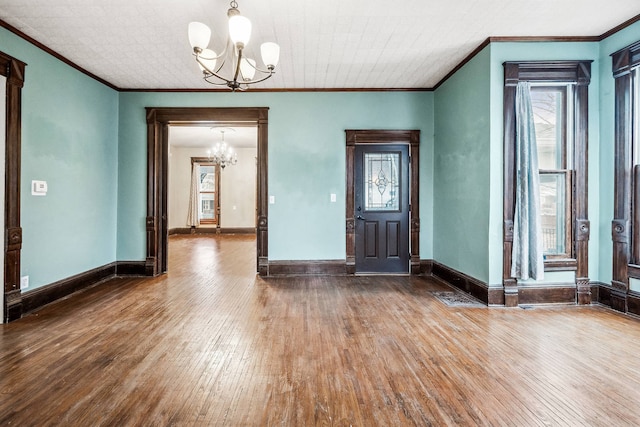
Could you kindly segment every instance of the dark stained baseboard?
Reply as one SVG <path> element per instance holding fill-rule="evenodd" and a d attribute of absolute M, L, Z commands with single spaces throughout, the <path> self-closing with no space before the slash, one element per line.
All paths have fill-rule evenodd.
<path fill-rule="evenodd" d="M 524 305 L 547 304 L 576 304 L 577 289 L 575 284 L 569 284 L 544 284 L 533 286 L 528 286 L 518 285 L 518 305 Z"/>
<path fill-rule="evenodd" d="M 427 260 L 421 260 L 421 268 L 427 276 L 430 266 L 432 275 L 463 291 L 472 295 L 476 298 L 491 306 L 500 306 L 505 304 L 503 287 L 489 287 L 487 283 L 435 261 Z M 553 304 L 575 304 L 577 292 L 575 284 L 542 284 L 535 286 L 518 285 L 518 305 Z M 594 291 L 592 285 L 592 295 L 598 295 L 598 290 Z"/>
<path fill-rule="evenodd" d="M 50 303 L 84 289 L 91 287 L 111 278 L 125 276 L 145 276 L 145 261 L 117 261 L 61 280 L 32 290 L 23 292 L 22 295 L 22 313 L 23 315 Z"/>
<path fill-rule="evenodd" d="M 72 276 L 50 284 L 28 291 L 22 292 L 23 313 L 27 313 L 59 299 L 63 298 L 77 291 L 87 288 L 116 275 L 116 261 L 109 264 Z"/>
<path fill-rule="evenodd" d="M 145 261 L 116 261 L 116 277 L 129 276 L 147 276 L 145 266 Z"/>
<path fill-rule="evenodd" d="M 168 233 L 169 235 L 184 234 L 251 234 L 256 234 L 256 227 L 227 227 L 223 228 L 211 227 L 184 227 L 182 228 L 177 228 L 169 229 Z"/>
<path fill-rule="evenodd" d="M 314 260 L 290 261 L 269 261 L 268 266 L 268 276 L 291 275 L 346 275 L 347 273 L 345 260 Z"/>
<path fill-rule="evenodd" d="M 591 298 L 595 301 L 614 310 L 624 313 L 640 316 L 640 293 L 633 291 L 623 292 L 616 290 L 613 286 L 603 283 L 599 283 L 592 284 L 592 287 L 597 287 L 597 298 Z M 592 297 L 594 292 L 592 288 Z"/>
<path fill-rule="evenodd" d="M 433 267 L 433 260 L 420 260 L 420 274 L 423 275 L 432 275 Z"/>
<path fill-rule="evenodd" d="M 488 284 L 482 281 L 435 261 L 430 261 L 432 266 L 431 271 L 432 275 L 469 294 L 489 305 L 500 305 L 504 304 L 504 299 L 500 300 L 500 296 L 494 291 L 489 288 Z M 499 294 L 502 294 L 502 289 L 499 289 Z M 420 263 L 422 268 L 423 262 Z"/>

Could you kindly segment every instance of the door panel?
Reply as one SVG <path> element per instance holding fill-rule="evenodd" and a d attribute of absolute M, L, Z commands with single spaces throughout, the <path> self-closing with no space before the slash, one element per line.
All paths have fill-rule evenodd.
<path fill-rule="evenodd" d="M 395 145 L 363 144 L 356 146 L 355 153 L 355 233 L 356 237 L 355 248 L 356 273 L 407 273 L 409 269 L 409 154 L 408 145 L 394 144 Z"/>

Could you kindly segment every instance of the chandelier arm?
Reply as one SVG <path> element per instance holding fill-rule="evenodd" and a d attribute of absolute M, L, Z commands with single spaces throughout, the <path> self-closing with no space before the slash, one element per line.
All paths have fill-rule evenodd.
<path fill-rule="evenodd" d="M 274 68 L 268 68 L 265 70 L 258 67 L 252 64 L 250 63 L 252 62 L 248 62 L 251 67 L 255 70 L 262 73 L 267 74 L 271 74 L 274 72 Z"/>
<path fill-rule="evenodd" d="M 228 83 L 225 79 L 223 82 L 216 82 L 209 79 L 213 77 L 220 78 L 220 77 L 213 75 L 208 75 L 203 78 L 207 83 L 217 86 L 227 86 L 229 82 Z"/>
<path fill-rule="evenodd" d="M 242 84 L 248 85 L 258 83 L 266 80 L 273 76 L 275 73 L 274 71 L 270 71 L 267 76 L 263 77 L 263 78 L 247 81 L 243 81 Z"/>

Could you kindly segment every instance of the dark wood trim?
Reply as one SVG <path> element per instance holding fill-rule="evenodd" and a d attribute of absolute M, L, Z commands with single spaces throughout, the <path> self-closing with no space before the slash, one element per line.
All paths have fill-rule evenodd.
<path fill-rule="evenodd" d="M 449 267 L 436 261 L 432 261 L 432 275 L 457 288 L 472 295 L 486 304 L 491 305 L 502 305 L 495 303 L 495 297 L 493 302 L 490 297 L 490 289 L 487 283 L 472 277 L 466 274 Z"/>
<path fill-rule="evenodd" d="M 23 292 L 23 303 L 24 313 L 30 312 L 52 302 L 65 297 L 75 292 L 95 285 L 107 279 L 114 277 L 116 273 L 116 263 L 114 262 L 109 264 L 87 271 L 29 291 Z"/>
<path fill-rule="evenodd" d="M 588 243 L 590 235 L 590 223 L 588 219 L 588 182 L 588 86 L 590 82 L 591 60 L 583 61 L 548 61 L 504 62 L 504 86 L 503 119 L 504 126 L 503 205 L 503 281 L 505 305 L 512 307 L 521 305 L 518 281 L 511 276 L 513 236 L 513 224 L 515 203 L 515 96 L 517 83 L 521 81 L 560 83 L 565 82 L 575 83 L 574 96 L 574 115 L 573 182 L 574 190 L 571 196 L 572 216 L 570 226 L 572 241 L 571 256 L 574 262 L 566 260 L 550 260 L 545 262 L 545 271 L 576 270 L 576 282 L 577 304 L 591 304 L 591 290 L 588 274 Z M 550 292 L 549 297 L 557 296 L 563 304 L 566 300 L 565 294 Z M 529 292 L 522 295 L 528 298 Z"/>
<path fill-rule="evenodd" d="M 598 42 L 601 40 L 599 36 L 493 36 L 488 39 L 491 43 L 510 42 L 567 42 L 571 43 L 576 42 Z"/>
<path fill-rule="evenodd" d="M 6 76 L 6 99 L 4 100 L 6 108 L 5 139 L 5 199 L 4 210 L 5 214 L 4 233 L 4 287 L 0 303 L 4 304 L 4 317 L 0 323 L 19 319 L 22 315 L 23 309 L 22 296 L 20 288 L 21 251 L 22 243 L 22 229 L 20 223 L 21 145 L 21 97 L 25 79 L 25 63 L 5 54 L 0 51 L 0 75 Z"/>
<path fill-rule="evenodd" d="M 615 27 L 599 36 L 599 41 L 601 41 L 628 27 L 634 24 L 639 21 L 640 21 L 640 14 L 637 15 Z"/>
<path fill-rule="evenodd" d="M 346 130 L 346 217 L 346 266 L 348 274 L 355 274 L 355 190 L 355 146 L 359 144 L 408 144 L 410 160 L 410 218 L 409 222 L 410 256 L 410 274 L 417 274 L 421 272 L 419 250 L 420 224 L 419 199 L 419 160 L 420 130 Z"/>
<path fill-rule="evenodd" d="M 119 90 L 119 88 L 98 76 L 90 72 L 51 49 L 42 43 L 34 39 L 0 18 L 0 26 L 15 34 L 21 38 L 54 57 L 62 62 L 86 75 L 95 80 L 115 90 Z"/>
<path fill-rule="evenodd" d="M 435 85 L 433 89 L 436 90 L 468 63 L 485 48 L 491 43 L 491 38 L 487 38 L 475 49 L 460 62 Z"/>
<path fill-rule="evenodd" d="M 426 260 L 420 260 L 420 274 L 428 276 L 431 276 L 433 271 L 433 265 L 434 261 L 432 259 L 428 259 Z"/>
<path fill-rule="evenodd" d="M 640 293 L 630 291 L 627 298 L 627 313 L 628 313 L 640 316 Z"/>
<path fill-rule="evenodd" d="M 361 92 L 432 92 L 435 88 L 291 88 L 287 89 L 267 88 L 252 88 L 246 91 L 238 91 L 237 93 L 300 93 L 315 92 L 313 93 L 332 92 L 344 92 L 348 93 Z M 118 90 L 121 92 L 129 92 L 180 93 L 228 93 L 230 89 L 200 88 L 166 88 L 146 89 L 127 88 Z"/>
<path fill-rule="evenodd" d="M 296 260 L 292 261 L 269 261 L 268 270 L 268 276 L 294 275 L 346 275 L 347 273 L 346 264 L 344 260 L 319 260 L 301 261 Z"/>
<path fill-rule="evenodd" d="M 574 259 L 552 259 L 550 260 L 545 260 L 544 271 L 577 271 L 577 261 Z"/>
<path fill-rule="evenodd" d="M 628 274 L 629 278 L 640 279 L 640 265 L 630 264 L 628 266 Z"/>
<path fill-rule="evenodd" d="M 27 313 L 40 308 L 45 305 L 65 297 L 74 293 L 99 284 L 107 280 L 117 277 L 140 276 L 146 276 L 145 261 L 117 261 L 78 274 L 44 286 L 28 291 L 22 292 L 23 308 L 23 314 Z"/>
<path fill-rule="evenodd" d="M 611 287 L 601 294 L 608 298 L 606 304 L 618 311 L 627 312 L 629 299 L 629 276 L 639 274 L 636 266 L 640 261 L 637 257 L 640 253 L 640 227 L 635 226 L 639 220 L 637 208 L 640 202 L 640 174 L 638 168 L 634 168 L 633 161 L 634 142 L 633 137 L 633 100 L 632 85 L 633 79 L 632 70 L 640 65 L 640 41 L 612 54 L 612 71 L 614 78 L 614 120 L 615 124 L 614 129 L 614 217 L 612 222 L 613 266 Z"/>
<path fill-rule="evenodd" d="M 116 261 L 116 277 L 133 276 L 146 276 L 146 265 L 145 261 Z"/>
<path fill-rule="evenodd" d="M 167 243 L 168 239 L 167 216 L 167 192 L 168 148 L 169 141 L 168 130 L 170 125 L 186 125 L 193 123 L 212 125 L 222 123 L 235 126 L 257 126 L 257 238 L 257 268 L 260 275 L 268 275 L 268 111 L 269 107 L 207 108 L 175 108 L 147 107 L 147 222 L 147 242 L 146 271 L 147 275 L 164 274 L 167 270 Z"/>
<path fill-rule="evenodd" d="M 542 285 L 528 286 L 518 286 L 518 297 L 519 305 L 554 304 L 576 304 L 577 289 L 575 284 L 556 284 L 546 283 Z"/>

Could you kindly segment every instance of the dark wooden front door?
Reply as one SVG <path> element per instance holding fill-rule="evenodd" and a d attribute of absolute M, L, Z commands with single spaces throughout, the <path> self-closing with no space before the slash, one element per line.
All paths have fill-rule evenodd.
<path fill-rule="evenodd" d="M 355 236 L 355 261 L 357 273 L 409 273 L 409 145 L 396 145 L 364 144 L 355 146 Z"/>

